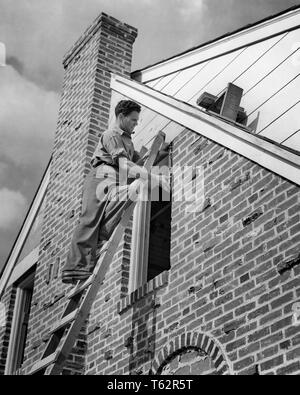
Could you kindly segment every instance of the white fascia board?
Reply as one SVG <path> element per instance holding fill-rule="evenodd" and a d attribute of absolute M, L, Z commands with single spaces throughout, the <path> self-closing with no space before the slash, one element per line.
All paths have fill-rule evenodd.
<path fill-rule="evenodd" d="M 50 177 L 50 161 L 48 166 L 35 198 L 28 213 L 17 240 L 11 252 L 7 263 L 3 273 L 0 280 L 0 298 L 7 285 L 16 263 L 22 248 L 30 231 L 32 225 L 35 219 L 41 204 L 44 196 L 46 192 Z"/>
<path fill-rule="evenodd" d="M 11 274 L 7 283 L 6 288 L 7 288 L 14 283 L 19 279 L 29 270 L 37 263 L 38 259 L 39 251 L 39 247 L 37 247 L 29 253 L 24 259 L 15 266 Z"/>
<path fill-rule="evenodd" d="M 300 9 L 297 9 L 257 25 L 241 31 L 219 40 L 199 48 L 178 56 L 142 70 L 138 70 L 132 73 L 132 78 L 135 78 L 141 82 L 145 83 L 160 77 L 167 75 L 176 71 L 184 69 L 211 59 L 250 45 L 270 38 L 296 28 L 300 26 Z"/>
<path fill-rule="evenodd" d="M 270 142 L 266 141 L 251 133 L 245 131 L 216 117 L 212 116 L 197 108 L 175 99 L 137 82 L 114 75 L 113 74 L 111 82 L 111 88 L 115 91 L 136 101 L 148 108 L 185 127 L 239 154 L 260 165 L 285 178 L 300 186 L 300 154 L 293 153 Z"/>

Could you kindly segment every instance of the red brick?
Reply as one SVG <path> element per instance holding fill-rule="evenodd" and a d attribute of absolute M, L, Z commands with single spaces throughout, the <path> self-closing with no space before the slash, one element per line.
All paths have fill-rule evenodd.
<path fill-rule="evenodd" d="M 233 300 L 233 301 L 224 305 L 224 311 L 226 312 L 232 310 L 233 310 L 237 307 L 240 306 L 243 302 L 243 297 L 240 297 Z"/>
<path fill-rule="evenodd" d="M 269 360 L 265 362 L 260 365 L 262 371 L 268 370 L 282 364 L 283 362 L 283 355 L 280 355 L 276 357 Z"/>
<path fill-rule="evenodd" d="M 256 310 L 248 314 L 247 318 L 249 319 L 247 320 L 251 320 L 256 318 L 268 312 L 269 311 L 269 307 L 270 306 L 266 305 L 264 306 L 263 306 Z"/>
<path fill-rule="evenodd" d="M 260 276 L 256 278 L 256 283 L 259 284 L 263 282 L 265 282 L 273 278 L 278 276 L 278 274 L 275 268 L 272 269 Z"/>
<path fill-rule="evenodd" d="M 273 299 L 280 294 L 280 288 L 277 288 L 259 297 L 261 298 L 258 299 L 258 303 L 261 304 L 269 301 Z"/>
<path fill-rule="evenodd" d="M 264 359 L 269 358 L 277 354 L 278 354 L 279 348 L 278 344 L 273 346 L 267 349 L 262 350 L 262 351 L 257 354 L 257 360 L 261 360 Z"/>
<path fill-rule="evenodd" d="M 222 304 L 224 304 L 230 301 L 233 297 L 233 293 L 231 292 L 229 293 L 224 295 L 217 299 L 216 299 L 214 303 L 216 307 Z"/>
<path fill-rule="evenodd" d="M 252 323 L 243 326 L 238 329 L 236 333 L 236 336 L 239 337 L 249 332 L 251 332 L 256 329 L 257 329 L 257 322 L 250 322 Z"/>
<path fill-rule="evenodd" d="M 290 325 L 291 325 L 292 321 L 292 316 L 285 318 L 275 323 L 271 326 L 271 331 L 272 333 L 284 328 Z"/>
<path fill-rule="evenodd" d="M 260 348 L 260 344 L 259 342 L 255 342 L 243 348 L 238 351 L 239 357 L 240 358 L 242 358 L 250 354 L 252 354 Z"/>
<path fill-rule="evenodd" d="M 298 333 L 298 335 L 292 338 L 292 342 L 293 346 L 300 344 L 300 333 Z"/>
<path fill-rule="evenodd" d="M 229 313 L 220 317 L 216 320 L 215 320 L 214 324 L 216 328 L 233 319 L 233 313 L 231 313 L 233 312 Z"/>
<path fill-rule="evenodd" d="M 282 292 L 285 292 L 297 287 L 300 286 L 300 278 L 296 278 L 283 285 L 282 288 Z"/>
<path fill-rule="evenodd" d="M 282 310 L 276 310 L 278 311 L 273 311 L 273 312 L 265 316 L 260 319 L 260 325 L 265 325 L 265 324 L 273 321 L 281 317 L 283 314 Z"/>
<path fill-rule="evenodd" d="M 244 314 L 249 311 L 254 309 L 256 307 L 256 303 L 254 302 L 250 302 L 252 303 L 249 303 L 240 307 L 235 310 L 235 315 L 238 316 Z"/>
<path fill-rule="evenodd" d="M 260 339 L 270 334 L 270 329 L 268 328 L 264 328 L 260 330 L 253 333 L 248 336 L 248 342 L 251 343 Z"/>
<path fill-rule="evenodd" d="M 271 307 L 272 309 L 276 309 L 281 306 L 284 305 L 289 302 L 295 299 L 292 292 L 289 293 L 271 302 Z"/>
<path fill-rule="evenodd" d="M 235 289 L 234 293 L 235 297 L 239 296 L 239 295 L 243 294 L 252 289 L 255 287 L 255 283 L 252 279 L 252 281 L 247 283 L 236 289 Z"/>
<path fill-rule="evenodd" d="M 292 350 L 287 353 L 286 356 L 287 360 L 290 360 L 298 358 L 299 360 L 300 356 L 300 347 L 297 348 Z"/>
<path fill-rule="evenodd" d="M 204 318 L 205 322 L 211 321 L 212 320 L 222 314 L 222 309 L 223 308 L 219 307 L 218 308 L 205 315 Z"/>
<path fill-rule="evenodd" d="M 274 344 L 275 343 L 281 341 L 283 338 L 283 334 L 284 333 L 280 332 L 278 333 L 277 333 L 267 337 L 267 338 L 261 340 L 261 347 L 264 348 Z"/>
<path fill-rule="evenodd" d="M 246 344 L 246 338 L 242 338 L 230 343 L 229 342 L 226 346 L 226 352 L 231 352 L 239 348 L 240 348 Z"/>
<path fill-rule="evenodd" d="M 239 370 L 243 369 L 253 364 L 254 362 L 255 361 L 253 356 L 249 357 L 248 357 L 233 364 L 233 369 L 238 371 Z"/>
<path fill-rule="evenodd" d="M 300 372 L 300 361 L 298 361 L 293 363 L 292 363 L 288 365 L 277 370 L 276 373 L 278 375 L 284 375 L 291 374 L 296 372 Z"/>

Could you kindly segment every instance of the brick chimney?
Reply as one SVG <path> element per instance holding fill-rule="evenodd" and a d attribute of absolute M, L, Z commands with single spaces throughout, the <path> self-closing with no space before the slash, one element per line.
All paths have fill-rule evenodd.
<path fill-rule="evenodd" d="M 45 347 L 51 325 L 59 319 L 65 300 L 66 287 L 60 281 L 60 269 L 65 259 L 73 232 L 81 211 L 81 201 L 84 178 L 89 168 L 89 163 L 99 137 L 108 126 L 111 94 L 110 84 L 111 72 L 129 77 L 132 55 L 132 47 L 137 35 L 136 29 L 105 14 L 101 13 L 65 56 L 63 62 L 65 72 L 57 128 L 55 136 L 51 167 L 50 181 L 47 192 L 45 213 L 36 275 L 27 345 L 25 355 L 24 373 L 30 370 L 31 365 L 38 360 Z M 66 365 L 65 374 L 82 373 L 84 368 L 85 337 L 83 331 Z"/>

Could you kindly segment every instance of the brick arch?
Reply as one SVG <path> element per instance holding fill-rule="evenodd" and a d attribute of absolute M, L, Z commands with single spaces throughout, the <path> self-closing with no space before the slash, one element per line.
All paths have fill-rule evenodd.
<path fill-rule="evenodd" d="M 202 333 L 194 332 L 189 332 L 177 336 L 166 345 L 158 354 L 153 363 L 150 374 L 156 375 L 160 375 L 165 365 L 166 365 L 176 356 L 184 351 L 190 350 L 192 349 L 204 351 L 212 360 L 218 373 L 224 375 L 228 375 L 232 374 L 231 364 L 221 350 L 221 347 L 218 341 L 210 336 Z"/>

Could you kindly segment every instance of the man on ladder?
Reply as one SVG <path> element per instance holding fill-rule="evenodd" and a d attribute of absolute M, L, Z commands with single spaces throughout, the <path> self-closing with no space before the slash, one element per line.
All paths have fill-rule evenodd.
<path fill-rule="evenodd" d="M 79 223 L 75 230 L 68 255 L 62 273 L 62 282 L 69 284 L 75 284 L 79 281 L 84 281 L 91 275 L 99 257 L 105 250 L 106 244 L 120 220 L 128 198 L 128 192 L 129 186 L 135 178 L 140 178 L 145 181 L 151 181 L 169 192 L 169 181 L 165 178 L 152 173 L 148 174 L 145 169 L 139 166 L 143 164 L 147 156 L 142 157 L 135 151 L 131 137 L 138 122 L 141 108 L 137 103 L 129 100 L 122 100 L 117 105 L 115 109 L 116 120 L 114 126 L 104 132 L 101 136 L 91 162 L 92 168 L 86 178 L 84 186 L 82 202 L 82 210 Z M 157 156 L 156 162 L 168 155 L 166 143 Z M 122 180 L 123 175 L 128 175 L 128 179 Z"/>
<path fill-rule="evenodd" d="M 66 295 L 67 303 L 60 318 L 51 326 L 49 339 L 40 360 L 33 365 L 30 374 L 35 375 L 56 375 L 62 373 L 64 364 L 73 347 L 83 325 L 88 317 L 90 310 L 112 261 L 125 230 L 132 216 L 137 199 L 136 193 L 139 189 L 147 186 L 146 181 L 150 180 L 159 181 L 158 177 L 151 174 L 151 169 L 158 157 L 166 155 L 164 151 L 165 143 L 165 134 L 159 131 L 152 142 L 151 147 L 145 157 L 143 167 L 137 166 L 127 159 L 127 151 L 124 145 L 118 147 L 124 149 L 123 155 L 117 155 L 119 164 L 117 174 L 121 174 L 121 169 L 127 165 L 121 162 L 128 160 L 129 174 L 138 175 L 133 171 L 135 165 L 141 176 L 129 185 L 113 185 L 111 181 L 105 182 L 110 177 L 101 175 L 98 179 L 93 171 L 89 175 L 84 192 L 84 205 L 80 223 L 76 229 L 68 259 L 67 265 L 72 265 L 72 248 L 78 255 L 76 261 L 80 268 L 79 273 L 89 275 L 88 269 L 82 265 L 94 264 L 91 259 L 85 259 L 84 251 L 94 251 L 98 240 L 103 234 L 110 237 L 105 248 L 97 261 L 92 274 L 89 278 L 82 276 L 74 276 L 72 281 L 78 281 L 77 286 Z M 106 159 L 110 157 L 114 159 L 106 140 L 101 138 L 99 147 Z M 67 276 L 78 269 L 74 266 L 70 269 L 64 269 L 64 278 L 68 279 L 67 283 L 71 282 L 72 276 Z M 160 184 L 164 189 L 169 190 L 169 184 L 166 179 L 161 179 Z M 105 206 L 97 205 L 93 202 L 101 201 L 98 197 L 105 196 Z M 101 154 L 97 149 L 94 157 L 97 161 Z M 123 119 L 134 111 L 122 116 L 123 124 L 130 121 Z M 137 123 L 137 118 L 129 122 Z M 99 214 L 98 207 L 103 208 Z M 115 229 L 110 223 L 116 224 Z M 120 107 L 123 107 L 124 103 L 121 102 Z M 127 106 L 131 108 L 131 104 L 126 104 Z M 128 194 L 123 192 L 128 189 Z M 99 223 L 99 227 L 94 226 Z M 70 270 L 69 274 L 66 270 Z"/>

